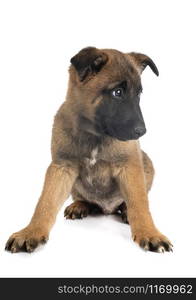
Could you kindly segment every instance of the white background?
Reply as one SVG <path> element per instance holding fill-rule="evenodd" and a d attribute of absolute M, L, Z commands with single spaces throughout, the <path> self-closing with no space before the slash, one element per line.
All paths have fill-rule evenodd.
<path fill-rule="evenodd" d="M 67 1 L 53 0 L 13 1 L 8 0 L 0 2 L 0 130 L 1 145 L 0 152 L 1 199 L 0 204 L 0 277 L 58 277 L 85 277 L 89 276 L 146 277 L 196 276 L 196 261 L 195 257 L 196 241 L 195 235 L 196 219 L 196 178 L 195 174 L 196 158 L 196 122 L 195 118 L 196 108 L 195 76 L 196 58 L 195 31 L 196 26 L 195 9 L 195 1 L 119 0 L 105 1 L 75 0 Z M 92 46 L 118 49 L 122 51 L 136 51 L 145 53 L 153 59 L 159 68 L 160 76 L 156 77 L 148 67 L 142 75 L 143 91 L 141 103 L 148 134 L 141 138 L 142 148 L 152 157 L 156 171 L 156 178 L 149 196 L 151 209 L 157 227 L 170 238 L 174 245 L 174 253 L 157 254 L 143 251 L 131 241 L 129 226 L 121 223 L 118 219 L 112 216 L 90 217 L 84 220 L 69 221 L 63 219 L 63 208 L 60 212 L 47 245 L 40 248 L 33 254 L 11 254 L 4 251 L 4 245 L 10 234 L 24 227 L 29 222 L 42 188 L 45 171 L 50 161 L 50 142 L 53 117 L 66 95 L 69 61 L 80 49 L 87 46 Z"/>

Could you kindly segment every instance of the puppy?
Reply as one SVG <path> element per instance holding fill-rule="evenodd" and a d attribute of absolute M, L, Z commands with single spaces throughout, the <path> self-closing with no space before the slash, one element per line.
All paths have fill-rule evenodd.
<path fill-rule="evenodd" d="M 12 252 L 24 251 L 31 252 L 41 243 L 46 242 L 59 210 L 68 196 L 72 195 L 74 202 L 65 209 L 65 217 L 72 219 L 85 217 L 89 214 L 96 212 L 107 214 L 120 213 L 124 222 L 130 223 L 133 239 L 143 249 L 157 252 L 172 251 L 171 242 L 155 226 L 150 212 L 147 194 L 151 187 L 154 174 L 154 170 L 151 160 L 140 148 L 138 140 L 146 131 L 145 125 L 139 103 L 142 88 L 140 75 L 147 65 L 158 76 L 158 69 L 152 60 L 146 55 L 132 52 L 126 53 L 111 49 L 98 49 L 91 46 L 82 50 L 71 59 L 69 83 L 66 100 L 62 105 L 56 115 L 54 122 L 52 136 L 52 161 L 47 170 L 43 190 L 32 218 L 28 226 L 10 237 L 6 245 L 6 249 Z"/>

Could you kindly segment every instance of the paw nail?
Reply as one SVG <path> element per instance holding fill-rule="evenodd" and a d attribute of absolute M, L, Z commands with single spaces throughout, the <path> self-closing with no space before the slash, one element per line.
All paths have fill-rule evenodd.
<path fill-rule="evenodd" d="M 164 253 L 165 252 L 165 248 L 163 247 L 159 247 L 158 250 L 159 253 Z"/>
<path fill-rule="evenodd" d="M 12 248 L 11 251 L 11 253 L 16 253 L 17 251 L 17 249 L 16 248 Z"/>

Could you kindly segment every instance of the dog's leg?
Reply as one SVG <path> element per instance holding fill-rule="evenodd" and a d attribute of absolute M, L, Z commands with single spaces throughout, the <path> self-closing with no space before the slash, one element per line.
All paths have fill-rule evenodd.
<path fill-rule="evenodd" d="M 118 214 L 117 212 L 118 216 L 119 215 L 119 211 L 120 211 L 120 215 L 122 219 L 123 223 L 129 224 L 127 218 L 127 207 L 125 202 L 123 202 L 117 209 Z"/>
<path fill-rule="evenodd" d="M 65 200 L 69 195 L 72 187 L 78 174 L 74 166 L 59 165 L 52 163 L 49 167 L 46 173 L 45 181 L 42 194 L 40 198 L 31 221 L 27 227 L 22 230 L 18 232 L 13 234 L 9 239 L 6 245 L 6 250 L 10 250 L 12 252 L 24 251 L 31 252 L 41 243 L 43 243 L 47 241 L 51 228 L 55 221 L 58 212 Z"/>
<path fill-rule="evenodd" d="M 133 150 L 128 162 L 126 164 L 121 170 L 118 177 L 120 188 L 123 196 L 126 201 L 127 209 L 127 216 L 129 223 L 131 227 L 133 239 L 143 248 L 147 250 L 159 252 L 170 251 L 172 248 L 170 241 L 163 235 L 158 231 L 153 222 L 149 207 L 147 195 L 146 178 L 145 179 L 144 167 L 142 157 L 142 153 L 139 146 L 139 143 L 135 142 L 133 145 Z"/>
<path fill-rule="evenodd" d="M 88 203 L 85 201 L 74 201 L 73 203 L 66 207 L 66 208 L 64 212 L 64 216 L 68 219 L 81 219 L 88 216 L 90 212 L 90 203 Z"/>
<path fill-rule="evenodd" d="M 148 156 L 143 150 L 142 153 L 142 157 L 144 169 L 145 180 L 146 184 L 146 189 L 148 193 L 151 188 L 154 176 L 154 170 L 152 162 Z M 123 202 L 118 208 L 117 210 L 121 212 L 120 214 L 123 222 L 128 224 L 127 215 L 127 207 L 125 202 Z"/>
<path fill-rule="evenodd" d="M 153 182 L 154 174 L 155 173 L 153 165 L 151 160 L 148 156 L 143 150 L 142 153 L 142 159 L 144 168 L 144 172 L 146 185 L 147 192 L 149 192 L 151 188 Z"/>
<path fill-rule="evenodd" d="M 102 213 L 102 210 L 96 205 L 87 201 L 73 188 L 71 194 L 74 202 L 68 206 L 66 208 L 64 212 L 64 217 L 66 217 L 68 219 L 81 219 L 88 216 L 90 214 L 97 214 Z"/>
<path fill-rule="evenodd" d="M 73 219 L 71 220 L 77 219 L 81 219 L 88 216 L 90 214 L 95 215 L 103 213 L 101 209 L 97 205 L 89 203 L 90 202 L 77 200 L 78 201 L 74 201 L 73 203 L 66 207 L 66 208 L 64 212 L 64 217 L 66 217 L 66 219 Z"/>

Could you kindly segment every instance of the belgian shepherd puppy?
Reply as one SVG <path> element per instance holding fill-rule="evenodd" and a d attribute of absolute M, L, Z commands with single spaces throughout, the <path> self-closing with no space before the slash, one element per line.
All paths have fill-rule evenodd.
<path fill-rule="evenodd" d="M 24 251 L 31 252 L 40 244 L 47 241 L 51 228 L 55 221 L 58 211 L 71 193 L 74 201 L 65 211 L 65 216 L 71 219 L 82 218 L 96 211 L 106 214 L 120 213 L 124 222 L 128 222 L 130 224 L 134 241 L 140 245 L 143 249 L 157 252 L 172 251 L 172 246 L 170 242 L 154 225 L 149 207 L 147 194 L 151 187 L 154 175 L 154 171 L 152 163 L 148 156 L 141 150 L 138 140 L 146 131 L 145 125 L 140 107 L 140 96 L 142 88 L 140 75 L 147 65 L 158 77 L 158 69 L 152 60 L 147 55 L 136 53 L 123 53 L 117 50 L 89 47 L 82 50 L 71 59 L 69 83 L 66 100 L 62 105 L 56 115 L 54 122 L 52 138 L 52 161 L 47 170 L 43 190 L 33 216 L 28 226 L 10 237 L 5 247 L 12 252 Z"/>

